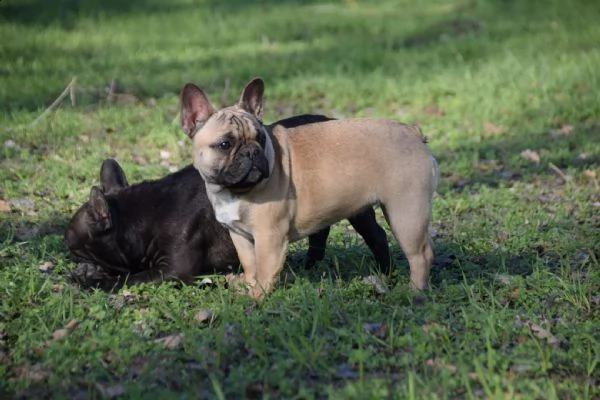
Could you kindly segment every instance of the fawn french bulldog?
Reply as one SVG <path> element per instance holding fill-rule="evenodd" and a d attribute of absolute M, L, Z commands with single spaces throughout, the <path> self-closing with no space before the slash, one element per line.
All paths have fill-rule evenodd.
<path fill-rule="evenodd" d="M 289 128 L 280 124 L 265 126 L 261 121 L 264 87 L 263 81 L 257 77 L 246 85 L 237 104 L 219 110 L 215 109 L 202 89 L 191 83 L 184 85 L 181 94 L 181 122 L 183 130 L 193 141 L 193 164 L 205 181 L 208 198 L 213 206 L 217 220 L 227 226 L 244 271 L 241 276 L 232 278 L 233 282 L 246 284 L 250 296 L 259 299 L 272 290 L 283 267 L 289 243 L 302 238 L 342 219 L 350 217 L 379 202 L 390 227 L 409 261 L 411 285 L 414 289 L 426 289 L 434 254 L 428 230 L 431 218 L 432 198 L 438 181 L 438 166 L 426 144 L 426 140 L 419 128 L 387 120 L 359 119 L 333 120 Z"/>

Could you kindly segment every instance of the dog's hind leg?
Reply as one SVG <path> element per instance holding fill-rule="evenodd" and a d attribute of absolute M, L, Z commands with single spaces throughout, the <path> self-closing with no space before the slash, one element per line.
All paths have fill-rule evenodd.
<path fill-rule="evenodd" d="M 374 210 L 371 206 L 352 217 L 348 219 L 351 224 L 359 235 L 361 236 L 372 252 L 378 264 L 380 269 L 384 274 L 388 274 L 391 272 L 389 247 L 388 244 L 387 236 L 383 228 L 377 223 Z"/>
<path fill-rule="evenodd" d="M 320 261 L 324 259 L 327 239 L 330 231 L 330 227 L 328 226 L 310 235 L 308 239 L 309 243 L 309 246 L 306 257 L 305 266 L 306 269 L 311 269 L 315 265 L 317 261 Z"/>
<path fill-rule="evenodd" d="M 385 216 L 409 263 L 411 286 L 414 289 L 423 290 L 428 287 L 428 282 L 431 265 L 434 257 L 432 241 L 429 236 L 428 229 L 431 218 L 431 211 L 430 198 L 420 199 L 421 201 L 415 200 L 415 197 L 401 199 L 394 199 L 392 203 L 388 203 L 383 206 Z"/>

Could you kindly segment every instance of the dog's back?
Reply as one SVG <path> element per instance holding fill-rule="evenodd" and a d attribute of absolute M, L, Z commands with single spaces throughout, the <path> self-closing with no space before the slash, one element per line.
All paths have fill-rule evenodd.
<path fill-rule="evenodd" d="M 413 187 L 422 185 L 426 192 L 433 192 L 437 179 L 437 166 L 426 144 L 426 140 L 419 128 L 392 121 L 367 119 L 346 119 L 322 122 L 285 130 L 276 128 L 272 131 L 281 143 L 287 143 L 293 170 L 295 184 L 303 189 L 297 192 L 298 213 L 300 217 L 298 229 L 303 232 L 302 215 L 310 215 L 326 224 L 334 223 L 343 215 L 351 215 L 366 204 L 372 204 L 391 196 L 401 197 L 404 192 L 415 192 Z M 325 193 L 323 188 L 334 189 L 340 195 L 333 198 Z M 336 205 L 328 204 L 335 199 Z M 328 173 L 317 172 L 326 170 Z"/>

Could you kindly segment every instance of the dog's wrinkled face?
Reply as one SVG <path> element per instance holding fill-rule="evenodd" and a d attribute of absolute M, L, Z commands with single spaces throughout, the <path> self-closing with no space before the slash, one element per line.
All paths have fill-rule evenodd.
<path fill-rule="evenodd" d="M 113 269 L 126 269 L 127 263 L 120 252 L 117 244 L 115 232 L 115 219 L 106 195 L 115 193 L 128 186 L 127 180 L 120 166 L 113 160 L 107 160 L 102 164 L 101 173 L 102 189 L 94 186 L 91 191 L 89 200 L 79 208 L 72 218 L 65 232 L 65 240 L 71 256 L 77 262 L 89 262 L 104 266 L 109 266 Z"/>
<path fill-rule="evenodd" d="M 256 78 L 246 86 L 238 104 L 216 111 L 202 90 L 193 84 L 187 84 L 183 89 L 181 95 L 181 118 L 183 130 L 193 139 L 193 163 L 207 183 L 216 185 L 235 191 L 247 191 L 268 177 L 272 162 L 272 146 L 266 130 L 260 119 L 262 108 L 262 98 L 264 87 L 262 80 Z"/>
<path fill-rule="evenodd" d="M 104 195 L 99 188 L 93 187 L 90 196 L 90 200 L 80 207 L 71 220 L 65 234 L 65 240 L 72 259 L 78 262 L 89 262 L 104 266 L 105 265 L 117 265 L 121 264 L 115 250 L 114 229 L 111 213 L 108 203 Z M 102 257 L 98 257 L 99 253 Z"/>

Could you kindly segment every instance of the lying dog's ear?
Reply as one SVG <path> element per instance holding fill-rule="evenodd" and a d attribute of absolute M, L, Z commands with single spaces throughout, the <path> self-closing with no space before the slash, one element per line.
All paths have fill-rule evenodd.
<path fill-rule="evenodd" d="M 238 106 L 246 111 L 251 113 L 255 115 L 258 119 L 262 119 L 263 104 L 264 84 L 263 80 L 260 78 L 255 78 L 246 85 L 243 91 L 239 101 Z"/>
<path fill-rule="evenodd" d="M 182 89 L 180 99 L 180 115 L 182 128 L 187 135 L 192 138 L 197 130 L 202 126 L 215 111 L 215 110 L 205 93 L 197 86 L 191 83 L 187 83 Z"/>
<path fill-rule="evenodd" d="M 104 194 L 115 193 L 129 186 L 126 176 L 123 170 L 116 160 L 112 159 L 107 159 L 103 161 L 101 168 L 100 176 L 102 187 Z"/>
<path fill-rule="evenodd" d="M 95 232 L 98 233 L 106 231 L 110 229 L 112 225 L 108 203 L 103 193 L 98 187 L 94 186 L 91 190 L 89 203 L 91 208 L 92 225 Z"/>

